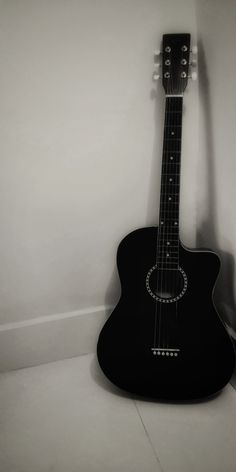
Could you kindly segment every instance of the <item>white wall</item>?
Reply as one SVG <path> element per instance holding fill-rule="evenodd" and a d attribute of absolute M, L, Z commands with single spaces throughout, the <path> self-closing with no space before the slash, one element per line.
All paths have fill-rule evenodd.
<path fill-rule="evenodd" d="M 196 31 L 195 10 L 190 0 L 91 0 L 61 1 L 12 0 L 0 2 L 0 200 L 0 322 L 7 323 L 33 319 L 37 317 L 115 303 L 120 292 L 115 266 L 115 256 L 118 243 L 125 234 L 138 227 L 155 224 L 157 221 L 164 99 L 161 84 L 155 99 L 151 79 L 153 68 L 153 50 L 159 46 L 163 32 L 189 32 L 194 36 Z M 198 154 L 198 110 L 197 85 L 190 84 L 185 100 L 181 214 L 183 239 L 186 244 L 195 246 L 196 226 L 196 170 Z"/>
<path fill-rule="evenodd" d="M 196 0 L 199 50 L 199 97 L 200 101 L 199 124 L 199 137 L 200 149 L 198 161 L 197 223 L 198 231 L 197 240 L 199 244 L 214 248 L 221 255 L 222 265 L 220 275 L 216 288 L 216 300 L 222 314 L 236 332 L 236 305 L 235 301 L 236 285 L 234 271 L 236 251 L 236 225 L 235 208 L 236 190 L 235 186 L 236 168 L 235 135 L 236 109 L 236 95 L 235 91 L 236 73 L 235 47 L 236 41 L 236 2 L 232 0 Z"/>

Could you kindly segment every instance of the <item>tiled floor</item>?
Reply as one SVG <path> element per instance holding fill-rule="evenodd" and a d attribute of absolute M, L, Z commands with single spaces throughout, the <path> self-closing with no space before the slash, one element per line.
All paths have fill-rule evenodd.
<path fill-rule="evenodd" d="M 128 395 L 118 393 L 104 378 L 98 369 L 96 359 L 92 354 L 54 363 L 7 373 L 0 375 L 0 450 L 0 472 L 158 472 L 236 472 L 236 391 L 229 384 L 220 395 L 213 400 L 196 404 L 183 405 L 169 404 L 131 399 Z"/>

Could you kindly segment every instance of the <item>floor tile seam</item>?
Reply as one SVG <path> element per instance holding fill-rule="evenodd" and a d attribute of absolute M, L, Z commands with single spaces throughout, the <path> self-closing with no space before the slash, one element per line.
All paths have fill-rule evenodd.
<path fill-rule="evenodd" d="M 139 418 L 143 428 L 148 440 L 150 446 L 155 457 L 157 463 L 161 472 L 165 472 L 155 447 L 152 440 L 150 436 L 147 428 L 139 410 L 137 403 L 135 399 L 133 399 L 134 404 Z"/>

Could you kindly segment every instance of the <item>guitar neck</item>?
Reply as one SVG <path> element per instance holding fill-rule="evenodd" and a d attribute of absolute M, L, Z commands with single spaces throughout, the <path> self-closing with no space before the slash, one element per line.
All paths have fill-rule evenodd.
<path fill-rule="evenodd" d="M 182 122 L 182 110 L 183 100 L 182 96 L 171 96 L 166 98 L 163 150 L 162 163 L 161 191 L 160 196 L 159 231 L 157 260 L 162 266 L 162 268 L 170 269 L 174 269 L 178 268 L 179 225 L 179 207 L 180 185 L 181 148 Z"/>

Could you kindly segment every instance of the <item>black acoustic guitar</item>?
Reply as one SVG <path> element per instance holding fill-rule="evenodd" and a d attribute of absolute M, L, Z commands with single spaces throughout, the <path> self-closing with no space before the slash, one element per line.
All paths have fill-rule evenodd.
<path fill-rule="evenodd" d="M 163 81 L 166 99 L 159 220 L 159 226 L 138 229 L 127 235 L 120 243 L 117 255 L 117 264 L 121 282 L 122 292 L 119 302 L 100 333 L 97 349 L 98 361 L 107 378 L 118 387 L 132 393 L 148 397 L 177 401 L 195 400 L 213 395 L 224 387 L 230 379 L 233 371 L 235 359 L 233 345 L 224 325 L 217 312 L 212 299 L 214 287 L 220 266 L 219 256 L 209 250 L 194 250 L 186 248 L 179 239 L 179 206 L 180 184 L 181 140 L 183 95 L 188 81 L 190 51 L 190 34 L 168 34 L 163 36 L 162 53 Z"/>

